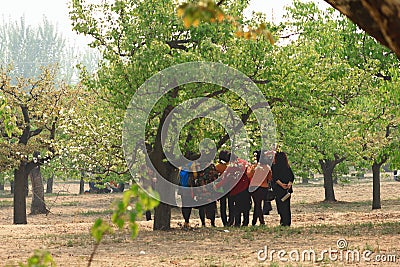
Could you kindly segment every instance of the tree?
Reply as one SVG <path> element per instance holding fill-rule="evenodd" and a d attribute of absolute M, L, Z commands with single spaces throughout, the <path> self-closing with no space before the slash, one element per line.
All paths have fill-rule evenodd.
<path fill-rule="evenodd" d="M 356 146 L 353 140 L 355 136 L 354 131 L 358 125 L 356 121 L 352 119 L 352 111 L 349 104 L 360 94 L 361 88 L 369 86 L 372 78 L 370 71 L 351 63 L 352 58 L 345 51 L 346 43 L 337 43 L 348 31 L 342 27 L 343 20 L 330 10 L 323 12 L 313 3 L 303 3 L 296 1 L 293 6 L 288 9 L 286 28 L 298 35 L 292 42 L 278 49 L 274 56 L 274 68 L 271 72 L 271 83 L 265 86 L 270 87 L 276 99 L 280 99 L 272 110 L 276 116 L 283 147 L 292 156 L 292 160 L 295 164 L 294 169 L 300 168 L 303 173 L 307 173 L 311 170 L 319 170 L 324 176 L 325 201 L 336 201 L 333 185 L 333 174 L 337 165 L 355 156 Z"/>
<path fill-rule="evenodd" d="M 32 215 L 39 214 L 46 214 L 49 212 L 44 201 L 44 192 L 43 181 L 42 176 L 40 170 L 40 165 L 37 165 L 39 166 L 35 166 L 30 172 L 29 175 L 31 179 L 31 183 L 33 188 L 32 191 L 33 192 L 32 196 L 31 213 Z M 36 156 L 37 158 L 38 154 L 39 153 L 34 153 L 34 157 Z"/>
<path fill-rule="evenodd" d="M 346 160 L 354 165 L 362 164 L 359 155 L 365 155 L 361 140 L 368 134 L 370 147 L 377 151 L 381 151 L 381 143 L 389 144 L 377 135 L 368 133 L 380 128 L 379 133 L 385 133 L 386 125 L 394 125 L 396 105 L 391 98 L 398 90 L 385 84 L 392 84 L 395 80 L 390 81 L 392 76 L 397 76 L 391 68 L 395 69 L 397 59 L 374 40 L 361 31 L 352 23 L 329 10 L 321 12 L 314 3 L 303 3 L 296 1 L 292 7 L 288 8 L 287 29 L 295 33 L 296 39 L 284 46 L 276 53 L 274 66 L 279 66 L 275 71 L 271 71 L 272 81 L 267 87 L 281 89 L 274 95 L 276 99 L 281 99 L 273 109 L 280 126 L 279 132 L 285 148 L 292 156 L 295 169 L 300 168 L 305 174 L 310 169 L 320 170 L 324 175 L 325 200 L 335 201 L 332 177 L 336 166 Z M 377 118 L 384 123 L 376 129 Z M 391 143 L 390 148 L 395 151 L 394 147 L 395 143 Z M 371 121 L 375 126 L 368 130 Z M 384 109 L 385 115 L 379 115 Z M 304 163 L 308 166 L 301 167 Z M 390 113 L 392 117 L 388 121 Z"/>
<path fill-rule="evenodd" d="M 40 75 L 40 67 L 42 66 L 59 64 L 62 69 L 65 73 L 59 73 L 62 78 L 69 81 L 73 74 L 65 75 L 71 69 L 63 67 L 72 62 L 64 62 L 66 50 L 66 41 L 58 32 L 55 26 L 50 23 L 44 16 L 42 25 L 34 26 L 26 25 L 25 18 L 21 17 L 19 22 L 17 21 L 4 22 L 0 30 L 1 34 L 0 41 L 0 53 L 2 56 L 1 65 L 6 66 L 12 64 L 13 68 L 11 74 L 15 80 L 18 77 L 30 78 Z"/>
<path fill-rule="evenodd" d="M 394 0 L 375 1 L 367 0 L 345 0 L 341 1 L 329 0 L 324 0 L 329 4 L 352 21 L 371 36 L 375 38 L 377 41 L 386 46 L 391 50 L 400 58 L 400 36 L 397 29 L 400 27 L 400 17 L 399 13 L 400 7 L 400 3 Z M 213 0 L 199 0 L 192 3 L 184 3 L 179 6 L 180 12 L 184 19 L 187 25 L 198 25 L 200 21 L 207 21 L 212 22 L 221 20 L 227 16 L 220 7 L 227 1 L 223 0 L 217 2 Z"/>
<path fill-rule="evenodd" d="M 94 90 L 104 99 L 110 102 L 116 107 L 125 110 L 132 96 L 140 85 L 157 72 L 179 63 L 194 61 L 219 61 L 234 67 L 247 74 L 255 81 L 259 83 L 266 83 L 264 63 L 267 57 L 265 52 L 271 47 L 265 44 L 267 39 L 262 35 L 254 40 L 246 40 L 235 38 L 232 33 L 233 27 L 230 22 L 218 24 L 207 24 L 197 27 L 185 28 L 181 20 L 176 17 L 175 4 L 171 1 L 144 1 L 133 4 L 129 1 L 120 1 L 98 5 L 87 4 L 83 1 L 73 1 L 70 14 L 74 29 L 78 32 L 92 36 L 95 40 L 91 45 L 102 51 L 103 59 L 101 66 L 94 77 L 87 77 L 83 82 L 85 86 Z M 146 141 L 150 152 L 150 159 L 162 177 L 177 184 L 177 169 L 167 162 L 162 148 L 161 135 L 162 126 L 171 111 L 182 101 L 195 97 L 207 96 L 222 100 L 228 99 L 235 107 L 245 123 L 253 119 L 251 109 L 236 96 L 225 89 L 210 85 L 189 85 L 178 87 L 166 94 L 152 110 L 146 125 Z M 199 129 L 206 120 L 196 120 L 185 129 L 181 140 L 190 140 L 184 148 L 184 153 L 197 151 L 195 145 L 199 139 L 209 135 L 206 130 L 202 131 L 190 131 L 190 129 Z M 155 210 L 154 229 L 170 229 L 170 206 L 162 203 Z M 241 18 L 247 1 L 233 1 L 223 8 Z M 212 135 L 216 143 L 220 147 L 229 141 L 225 132 L 217 131 Z M 93 17 L 95 13 L 101 16 Z M 147 13 L 151 9 L 151 16 Z"/>
<path fill-rule="evenodd" d="M 74 107 L 64 111 L 64 115 L 60 120 L 59 134 L 60 136 L 58 142 L 60 149 L 58 153 L 58 157 L 51 162 L 47 167 L 61 174 L 67 174 L 71 177 L 81 178 L 83 180 L 86 174 L 96 175 L 105 179 L 117 181 L 123 181 L 127 180 L 128 169 L 125 162 L 121 147 L 121 141 L 122 124 L 121 119 L 123 116 L 122 111 L 113 109 L 109 102 L 104 101 L 94 91 L 85 91 L 82 87 L 78 86 L 75 91 Z"/>
<path fill-rule="evenodd" d="M 67 108 L 69 103 L 67 96 L 67 87 L 64 85 L 59 85 L 55 83 L 56 69 L 44 69 L 39 77 L 30 79 L 18 78 L 18 83 L 14 85 L 11 78 L 10 72 L 2 68 L 1 72 L 0 89 L 2 93 L 6 96 L 11 113 L 15 119 L 15 124 L 16 130 L 9 136 L 2 132 L 2 138 L 1 149 L 8 152 L 3 154 L 1 165 L 2 170 L 14 169 L 14 224 L 26 224 L 26 189 L 28 181 L 28 175 L 35 169 L 32 178 L 40 179 L 40 170 L 38 167 L 49 160 L 53 157 L 57 148 L 55 142 L 56 132 L 62 108 Z M 41 196 L 41 192 L 34 192 L 34 195 Z M 31 208 L 36 211 L 36 206 Z M 41 212 L 46 209 L 40 208 Z"/>
<path fill-rule="evenodd" d="M 13 65 L 11 74 L 13 79 L 21 76 L 25 78 L 37 77 L 41 72 L 41 67 L 46 66 L 57 66 L 58 70 L 56 78 L 65 82 L 70 83 L 76 82 L 79 77 L 79 70 L 75 67 L 79 63 L 81 68 L 84 68 L 91 73 L 95 70 L 98 60 L 98 53 L 94 53 L 92 49 L 88 48 L 81 51 L 76 47 L 70 45 L 55 26 L 44 17 L 41 24 L 35 25 L 26 25 L 25 17 L 21 17 L 19 21 L 4 21 L 0 29 L 0 54 L 1 56 L 0 63 L 3 66 Z"/>
<path fill-rule="evenodd" d="M 400 93 L 398 87 L 398 70 L 393 68 L 391 72 L 390 80 L 384 81 L 376 87 L 377 90 L 371 91 L 372 95 L 366 96 L 360 98 L 359 109 L 360 111 L 358 115 L 359 120 L 363 122 L 360 128 L 360 137 L 359 144 L 362 148 L 360 157 L 372 168 L 373 178 L 373 194 L 372 209 L 381 209 L 380 194 L 380 172 L 382 165 L 388 162 L 395 162 L 398 158 L 400 148 L 398 127 L 399 123 L 399 104 L 397 95 Z"/>
<path fill-rule="evenodd" d="M 361 0 L 356 1 L 348 0 L 341 1 L 325 0 L 328 3 L 343 14 L 345 15 L 362 29 L 364 30 L 382 44 L 386 46 L 396 54 L 399 59 L 400 57 L 400 35 L 398 31 L 400 24 L 400 3 L 394 0 L 374 1 L 369 0 L 365 1 Z"/>
<path fill-rule="evenodd" d="M 346 42 L 358 28 L 348 26 L 343 18 L 339 18 L 331 11 L 325 14 L 317 10 L 315 5 L 297 6 L 297 24 L 288 25 L 301 31 L 303 37 L 284 47 L 272 47 L 264 35 L 249 35 L 248 39 L 233 35 L 239 25 L 220 18 L 219 23 L 191 21 L 196 28 L 174 16 L 174 4 L 169 1 L 142 2 L 134 5 L 128 1 L 91 5 L 79 0 L 72 2 L 70 14 L 75 31 L 92 36 L 96 40 L 90 45 L 102 51 L 103 59 L 95 76 L 84 76 L 83 84 L 97 93 L 100 97 L 117 108 L 124 110 L 128 107 L 129 99 L 148 78 L 160 71 L 179 63 L 198 60 L 220 62 L 236 68 L 248 75 L 260 88 L 269 102 L 278 121 L 280 137 L 283 148 L 295 152 L 294 163 L 309 161 L 312 169 L 320 169 L 324 173 L 325 187 L 325 200 L 335 201 L 332 176 L 336 166 L 345 160 L 352 161 L 361 149 L 359 145 L 360 136 L 357 130 L 360 125 L 355 119 L 359 107 L 355 104 L 365 88 L 370 91 L 388 74 L 380 72 L 380 66 L 373 60 L 359 63 L 360 46 L 353 46 L 351 51 L 346 52 L 350 43 Z M 255 137 L 254 146 L 259 145 L 260 130 L 251 123 L 256 121 L 250 108 L 227 90 L 209 85 L 187 85 L 177 87 L 170 91 L 156 103 L 145 123 L 140 121 L 132 123 L 133 129 L 141 123 L 146 125 L 146 139 L 141 141 L 141 147 L 134 144 L 130 151 L 144 150 L 150 151 L 150 159 L 160 174 L 170 182 L 176 183 L 176 168 L 168 163 L 163 149 L 161 137 L 162 126 L 172 111 L 182 102 L 194 97 L 210 97 L 230 103 L 240 115 L 242 121 Z M 198 140 L 205 137 L 215 140 L 216 148 L 231 145 L 224 131 L 205 119 L 198 119 L 183 128 L 179 137 L 180 148 L 186 153 L 197 151 Z M 242 18 L 242 10 L 247 4 L 243 1 L 220 1 L 217 6 L 223 13 L 233 15 L 238 23 L 254 28 L 263 24 L 268 25 L 272 32 L 282 29 L 266 23 L 262 16 L 246 21 Z M 156 209 L 154 229 L 169 229 L 170 209 L 168 205 L 162 204 Z M 141 102 L 131 108 L 139 110 L 149 107 L 144 94 Z M 196 129 L 213 129 L 211 133 Z M 146 11 L 152 10 L 151 17 Z"/>

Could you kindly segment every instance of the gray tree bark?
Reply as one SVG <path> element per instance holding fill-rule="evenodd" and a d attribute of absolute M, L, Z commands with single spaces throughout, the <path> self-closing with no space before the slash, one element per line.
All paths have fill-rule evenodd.
<path fill-rule="evenodd" d="M 48 214 L 49 211 L 47 210 L 46 205 L 44 199 L 44 189 L 42 176 L 40 170 L 40 166 L 36 166 L 36 167 L 32 169 L 29 176 L 30 176 L 32 185 L 32 194 L 31 213 L 32 215 L 41 214 Z"/>
<path fill-rule="evenodd" d="M 335 197 L 334 189 L 333 172 L 336 165 L 344 161 L 345 159 L 344 157 L 340 158 L 336 155 L 334 160 L 325 159 L 327 160 L 319 160 L 320 165 L 324 176 L 324 181 L 325 197 L 324 201 L 336 202 L 337 201 Z"/>
<path fill-rule="evenodd" d="M 46 193 L 49 194 L 53 193 L 53 187 L 54 177 L 54 173 L 49 179 L 48 177 L 46 189 Z"/>

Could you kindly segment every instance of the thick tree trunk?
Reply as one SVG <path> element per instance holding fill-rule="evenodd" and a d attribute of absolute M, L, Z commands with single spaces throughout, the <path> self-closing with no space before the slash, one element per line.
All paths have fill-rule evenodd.
<path fill-rule="evenodd" d="M 335 165 L 333 160 L 320 160 L 320 165 L 323 172 L 324 179 L 324 183 L 325 197 L 324 201 L 327 201 L 336 202 L 335 193 L 334 194 L 333 172 Z"/>
<path fill-rule="evenodd" d="M 379 209 L 381 208 L 380 189 L 380 169 L 381 165 L 377 164 L 374 160 L 373 166 L 372 164 L 373 180 L 373 194 L 372 209 Z"/>
<path fill-rule="evenodd" d="M 53 193 L 53 187 L 54 177 L 54 173 L 49 179 L 48 177 L 46 189 L 46 193 L 49 194 Z"/>
<path fill-rule="evenodd" d="M 167 116 L 172 109 L 172 105 L 165 108 L 158 128 L 155 143 L 152 151 L 149 155 L 151 161 L 153 165 L 157 170 L 157 172 L 163 177 L 157 177 L 156 190 L 159 194 L 161 199 L 165 199 L 169 198 L 174 197 L 174 192 L 168 192 L 165 187 L 163 187 L 161 179 L 171 180 L 171 176 L 168 170 L 168 165 L 170 164 L 164 162 L 165 154 L 164 156 L 163 149 L 161 139 L 161 134 L 163 125 Z M 171 206 L 165 203 L 160 202 L 159 206 L 155 208 L 153 230 L 170 230 L 171 212 Z"/>
<path fill-rule="evenodd" d="M 32 194 L 31 213 L 32 215 L 41 214 L 47 214 L 48 212 L 44 199 L 44 190 L 43 181 L 40 170 L 40 166 L 35 167 L 31 170 L 30 175 L 32 186 Z"/>
<path fill-rule="evenodd" d="M 18 168 L 14 172 L 14 214 L 13 223 L 16 224 L 27 224 L 26 209 L 26 195 L 27 177 L 28 179 L 26 172 L 26 164 L 25 162 L 21 162 Z"/>
<path fill-rule="evenodd" d="M 154 215 L 154 219 L 153 230 L 170 230 L 171 210 L 171 206 L 165 203 L 160 202 L 159 206 L 155 208 Z M 169 180 L 169 176 L 167 170 L 167 164 L 162 161 L 162 153 L 152 153 L 150 156 L 154 165 L 158 171 L 158 172 L 164 177 L 160 179 L 165 179 Z M 156 184 L 156 190 L 159 194 L 161 199 L 166 199 L 170 197 L 169 194 L 172 194 L 172 192 L 168 192 L 165 188 L 159 188 L 163 186 L 158 176 Z"/>
<path fill-rule="evenodd" d="M 309 178 L 305 176 L 303 177 L 302 178 L 302 184 L 308 184 L 309 182 Z"/>
<path fill-rule="evenodd" d="M 82 176 L 80 180 L 79 194 L 84 194 L 84 188 L 85 182 L 83 176 Z"/>
<path fill-rule="evenodd" d="M 346 157 L 341 157 L 341 159 L 338 155 L 334 154 L 334 160 L 330 159 L 319 160 L 320 165 L 323 172 L 324 178 L 325 199 L 324 201 L 327 201 L 336 202 L 335 194 L 334 193 L 334 189 L 333 185 L 334 185 L 333 177 L 333 173 L 336 166 L 338 164 L 344 161 Z"/>
<path fill-rule="evenodd" d="M 170 228 L 171 214 L 171 206 L 167 204 L 160 202 L 160 204 L 155 208 L 154 213 L 154 219 L 153 230 L 169 230 Z"/>

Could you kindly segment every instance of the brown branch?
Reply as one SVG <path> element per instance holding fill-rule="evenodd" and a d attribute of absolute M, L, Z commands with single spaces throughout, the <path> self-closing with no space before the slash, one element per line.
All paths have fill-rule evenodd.
<path fill-rule="evenodd" d="M 221 0 L 215 5 L 220 6 L 225 2 L 225 0 Z"/>
<path fill-rule="evenodd" d="M 36 129 L 32 131 L 30 131 L 29 136 L 29 138 L 39 135 L 43 130 L 43 128 L 39 128 L 37 129 Z"/>
<path fill-rule="evenodd" d="M 267 84 L 271 81 L 267 80 L 258 80 L 252 79 L 252 81 L 256 84 Z"/>
<path fill-rule="evenodd" d="M 265 103 L 258 103 L 249 108 L 247 112 L 242 114 L 241 117 L 242 123 L 244 124 L 240 124 L 233 129 L 233 131 L 237 132 L 243 126 L 241 125 L 246 125 L 246 124 L 249 119 L 251 115 L 254 111 L 255 110 L 259 108 L 265 107 L 269 104 Z M 218 151 L 222 146 L 224 144 L 229 140 L 229 134 L 225 134 L 219 141 L 216 147 Z"/>
<path fill-rule="evenodd" d="M 188 39 L 186 40 L 175 40 L 167 41 L 166 43 L 171 49 L 173 48 L 182 50 L 187 51 L 188 51 L 188 48 L 183 44 L 193 43 L 197 43 L 197 41 L 193 41 L 193 40 Z"/>

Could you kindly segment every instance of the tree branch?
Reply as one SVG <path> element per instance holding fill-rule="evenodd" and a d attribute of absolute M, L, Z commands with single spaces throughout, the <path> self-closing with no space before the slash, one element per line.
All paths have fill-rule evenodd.
<path fill-rule="evenodd" d="M 31 131 L 30 130 L 29 137 L 30 138 L 38 135 L 42 132 L 43 128 L 38 128 L 38 129 Z"/>

